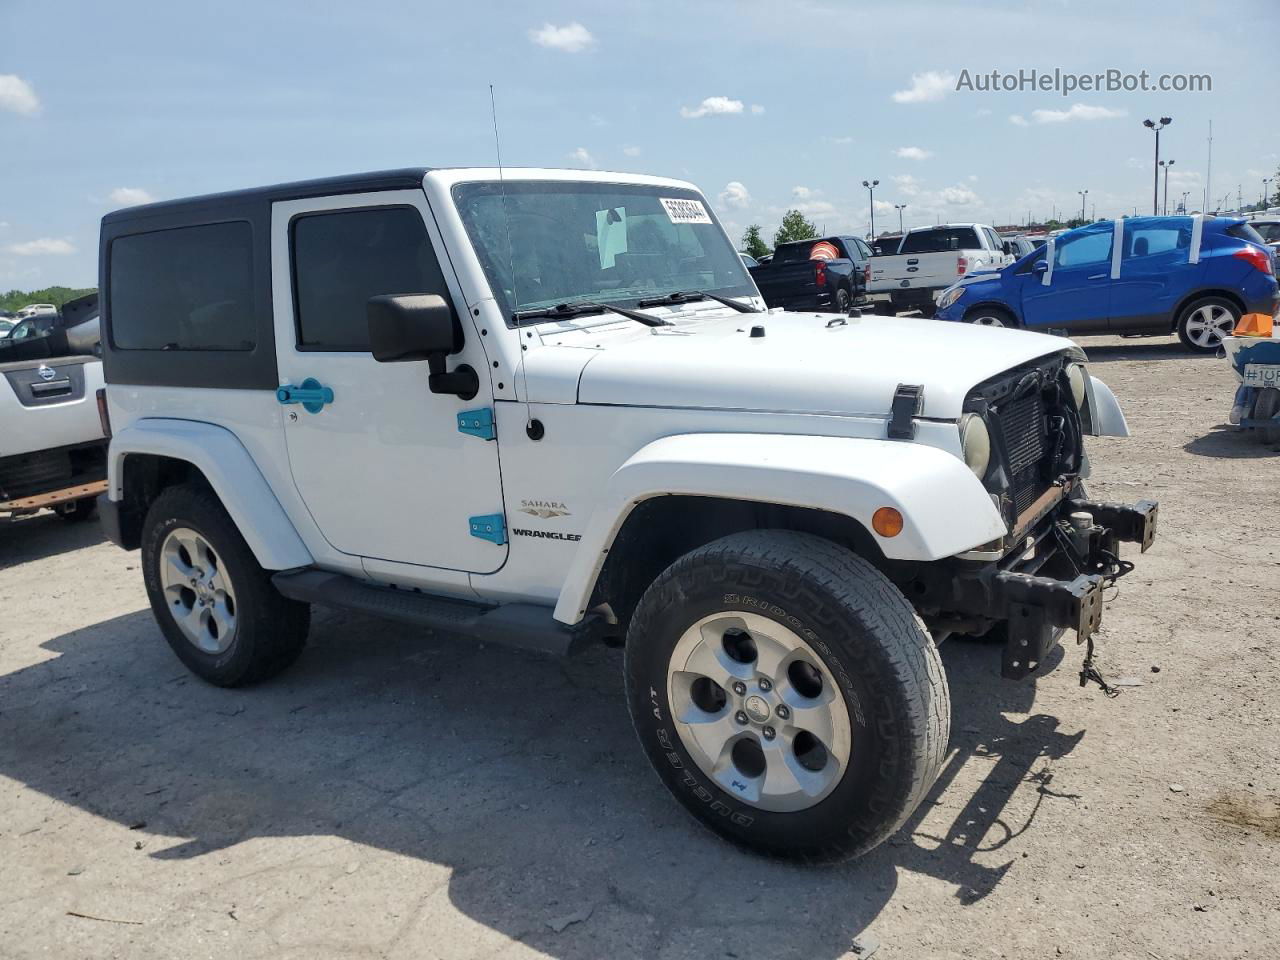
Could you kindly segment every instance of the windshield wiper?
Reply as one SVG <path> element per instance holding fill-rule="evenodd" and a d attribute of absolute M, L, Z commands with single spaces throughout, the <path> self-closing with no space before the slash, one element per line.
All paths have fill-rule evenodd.
<path fill-rule="evenodd" d="M 745 304 L 735 300 L 705 291 L 677 291 L 665 296 L 639 300 L 636 306 L 645 307 L 676 305 L 710 299 L 730 307 L 735 310 L 742 313 L 756 313 L 763 312 L 749 304 Z"/>
<path fill-rule="evenodd" d="M 607 312 L 612 312 L 651 327 L 671 325 L 669 321 L 636 311 L 615 306 L 611 304 L 580 301 L 558 304 L 553 307 L 518 311 L 512 316 L 517 326 L 534 319 L 567 319 L 577 316 Z"/>

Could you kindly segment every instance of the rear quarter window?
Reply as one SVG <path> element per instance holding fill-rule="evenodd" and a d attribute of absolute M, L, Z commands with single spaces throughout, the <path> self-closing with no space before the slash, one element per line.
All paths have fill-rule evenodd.
<path fill-rule="evenodd" d="M 247 221 L 230 221 L 120 236 L 111 241 L 110 254 L 111 343 L 118 350 L 210 351 L 249 351 L 255 348 L 256 326 L 253 304 L 252 228 Z"/>

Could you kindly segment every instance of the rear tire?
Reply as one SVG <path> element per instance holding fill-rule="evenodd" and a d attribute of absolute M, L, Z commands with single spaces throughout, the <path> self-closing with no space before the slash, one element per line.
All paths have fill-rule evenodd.
<path fill-rule="evenodd" d="M 1208 296 L 1194 301 L 1186 306 L 1180 314 L 1176 324 L 1177 335 L 1184 346 L 1194 352 L 1204 354 L 1217 353 L 1224 336 L 1230 335 L 1241 315 L 1240 309 L 1232 302 L 1222 297 Z"/>
<path fill-rule="evenodd" d="M 704 824 L 731 841 L 765 854 L 808 861 L 835 861 L 864 854 L 897 831 L 917 807 L 938 776 L 949 737 L 950 697 L 938 652 L 906 598 L 879 571 L 847 549 L 811 535 L 785 531 L 752 531 L 725 537 L 687 554 L 663 572 L 645 593 L 632 619 L 624 658 L 629 708 L 641 743 L 660 778 L 680 803 Z"/>
<path fill-rule="evenodd" d="M 851 298 L 849 292 L 843 288 L 839 288 L 836 292 L 834 302 L 834 308 L 836 312 L 842 315 L 847 315 L 849 311 L 851 303 Z"/>
<path fill-rule="evenodd" d="M 281 672 L 297 658 L 305 644 L 310 622 L 310 605 L 285 598 L 277 591 L 216 496 L 208 489 L 187 485 L 165 488 L 152 504 L 144 522 L 141 545 L 144 580 L 155 618 L 172 650 L 194 674 L 217 686 L 234 687 L 261 681 Z"/>
<path fill-rule="evenodd" d="M 1255 401 L 1252 416 L 1256 419 L 1272 420 L 1280 413 L 1280 389 L 1274 388 L 1262 388 Z M 1265 445 L 1269 445 L 1280 442 L 1280 420 L 1276 420 L 1274 426 L 1255 427 L 1258 441 Z"/>

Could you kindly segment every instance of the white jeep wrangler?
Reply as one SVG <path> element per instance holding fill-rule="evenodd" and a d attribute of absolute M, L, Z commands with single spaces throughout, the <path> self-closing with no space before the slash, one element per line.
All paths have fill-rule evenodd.
<path fill-rule="evenodd" d="M 935 644 L 951 633 L 1002 635 L 1006 676 L 1036 672 L 1065 628 L 1088 641 L 1101 615 L 1101 589 L 1133 565 L 1118 558 L 1120 540 L 1151 545 L 1157 508 L 1089 502 L 1083 435 L 1126 432 L 1114 395 L 1086 372 L 1084 354 L 1065 338 L 913 320 L 768 311 L 706 200 L 691 184 L 655 177 L 553 170 L 413 169 L 278 186 L 131 208 L 103 218 L 100 263 L 111 440 L 104 520 L 114 541 L 142 552 L 144 578 L 158 624 L 177 655 L 203 679 L 229 686 L 265 679 L 290 664 L 304 647 L 312 602 L 340 606 L 492 641 L 559 653 L 593 637 L 625 644 L 625 686 L 638 735 L 658 774 L 686 808 L 725 837 L 769 853 L 819 861 L 863 854 L 897 830 L 934 782 L 948 741 L 950 697 Z"/>

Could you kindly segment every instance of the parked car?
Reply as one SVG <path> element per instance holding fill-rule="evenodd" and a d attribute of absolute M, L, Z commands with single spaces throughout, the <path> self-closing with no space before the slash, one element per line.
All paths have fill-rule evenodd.
<path fill-rule="evenodd" d="M 873 257 L 888 256 L 895 255 L 898 251 L 902 239 L 902 235 L 885 236 L 878 237 L 870 242 Z"/>
<path fill-rule="evenodd" d="M 684 181 L 607 172 L 418 168 L 234 192 L 113 211 L 101 223 L 102 315 L 112 441 L 103 523 L 115 543 L 141 551 L 141 575 L 162 634 L 186 666 L 215 685 L 238 686 L 277 674 L 302 652 L 313 603 L 344 607 L 523 648 L 560 653 L 598 637 L 625 643 L 624 686 L 640 741 L 664 784 L 702 822 L 738 844 L 809 861 L 857 856 L 894 834 L 928 793 L 947 754 L 950 700 L 936 641 L 955 630 L 1006 634 L 1003 673 L 1018 679 L 1038 671 L 1066 627 L 1092 645 L 1106 588 L 1133 565 L 1116 559 L 1119 541 L 1152 544 L 1158 508 L 1091 502 L 1082 486 L 1084 435 L 1127 432 L 1114 395 L 1088 372 L 1083 352 L 1062 338 L 867 317 L 853 323 L 820 312 L 771 314 L 703 195 Z"/>
<path fill-rule="evenodd" d="M 906 232 L 896 255 L 875 258 L 872 262 L 869 292 L 878 312 L 896 312 L 901 310 L 920 309 L 926 315 L 932 315 L 936 295 L 961 276 L 980 270 L 1000 267 L 1012 261 L 1005 244 L 990 226 L 973 222 L 914 228 Z"/>
<path fill-rule="evenodd" d="M 1039 246 L 1043 246 L 1043 240 L 1038 243 L 1022 235 L 1007 236 L 1001 235 L 1002 241 L 1007 244 L 1008 252 L 1014 259 L 1018 259 L 1034 251 Z"/>
<path fill-rule="evenodd" d="M 5 338 L 14 325 L 14 320 L 9 316 L 0 316 L 0 339 Z"/>
<path fill-rule="evenodd" d="M 1128 218 L 1118 222 L 1102 221 L 1068 231 L 1040 250 L 995 273 L 964 279 L 950 287 L 940 298 L 937 319 L 1075 333 L 1176 334 L 1190 350 L 1214 353 L 1244 312 L 1274 314 L 1280 301 L 1271 253 L 1251 226 L 1237 218 L 1179 216 Z"/>
<path fill-rule="evenodd" d="M 869 273 L 870 249 L 862 239 L 849 236 L 828 236 L 781 244 L 775 248 L 768 266 L 759 265 L 749 271 L 767 305 L 792 310 L 815 310 L 847 313 L 853 307 L 866 303 L 866 286 Z"/>
<path fill-rule="evenodd" d="M 1271 248 L 1276 267 L 1280 268 L 1280 217 L 1269 216 L 1271 217 L 1258 217 L 1249 221 L 1249 225 L 1257 232 L 1264 243 Z M 1276 270 L 1277 274 L 1280 275 L 1280 269 Z"/>
<path fill-rule="evenodd" d="M 739 255 L 744 265 L 749 268 L 759 266 L 759 261 L 753 257 L 745 253 L 740 253 Z"/>
<path fill-rule="evenodd" d="M 13 337 L 0 340 L 0 448 L 0 513 L 15 515 L 50 507 L 69 520 L 84 520 L 94 515 L 97 496 L 105 491 L 107 442 L 102 415 L 103 374 L 101 361 L 94 355 L 97 346 L 96 294 L 72 307 L 70 327 L 62 325 L 58 316 L 29 316 L 14 327 Z"/>
<path fill-rule="evenodd" d="M 30 304 L 23 307 L 18 310 L 15 315 L 15 319 L 20 320 L 35 317 L 44 317 L 57 316 L 58 310 L 54 304 L 41 303 L 39 304 Z"/>

